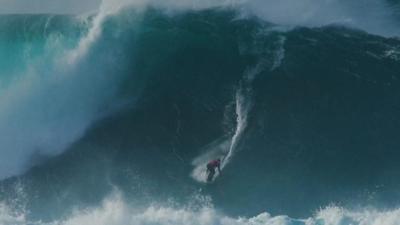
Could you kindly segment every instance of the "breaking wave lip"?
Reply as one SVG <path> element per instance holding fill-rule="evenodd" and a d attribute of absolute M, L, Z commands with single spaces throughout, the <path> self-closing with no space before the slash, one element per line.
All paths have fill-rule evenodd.
<path fill-rule="evenodd" d="M 0 224 L 9 225 L 79 225 L 87 224 L 106 225 L 185 225 L 189 224 L 196 225 L 396 225 L 400 223 L 400 209 L 382 211 L 374 209 L 367 209 L 354 211 L 336 206 L 329 206 L 319 210 L 311 217 L 303 219 L 295 219 L 285 215 L 280 215 L 274 216 L 267 212 L 261 213 L 253 217 L 237 217 L 226 215 L 213 207 L 211 199 L 205 196 L 195 196 L 197 203 L 190 205 L 181 207 L 156 204 L 143 208 L 135 206 L 126 202 L 117 190 L 108 197 L 104 199 L 100 206 L 96 207 L 76 210 L 70 215 L 65 218 L 49 222 L 35 221 L 28 220 L 28 212 L 23 211 L 15 211 L 4 203 L 0 203 Z"/>
<path fill-rule="evenodd" d="M 249 15 L 255 15 L 265 21 L 285 26 L 299 26 L 318 27 L 335 24 L 339 24 L 364 30 L 371 33 L 386 36 L 400 36 L 400 31 L 398 28 L 398 22 L 395 17 L 396 7 L 392 7 L 384 2 L 372 0 L 358 1 L 351 1 L 333 0 L 329 1 L 311 0 L 298 0 L 294 2 L 291 0 L 205 0 L 201 1 L 193 0 L 184 1 L 174 0 L 103 0 L 99 8 L 101 12 L 112 11 L 116 12 L 120 9 L 126 7 L 131 7 L 142 8 L 147 6 L 158 7 L 170 12 L 182 10 L 199 10 L 218 7 L 236 9 L 240 11 L 243 16 Z"/>
<path fill-rule="evenodd" d="M 111 76 L 111 71 L 116 69 L 117 64 L 113 61 L 90 54 L 96 50 L 93 46 L 101 36 L 101 27 L 108 14 L 99 14 L 93 21 L 89 18 L 82 18 L 92 22 L 92 26 L 88 25 L 89 32 L 77 37 L 72 37 L 58 33 L 58 30 L 36 38 L 40 41 L 26 39 L 19 49 L 22 53 L 13 59 L 17 65 L 27 63 L 26 68 L 22 65 L 23 71 L 8 74 L 0 69 L 1 79 L 6 79 L 11 76 L 12 80 L 6 87 L 0 88 L 0 140 L 4 148 L 3 156 L 0 162 L 0 180 L 23 173 L 36 162 L 32 162 L 36 155 L 51 156 L 57 155 L 66 150 L 70 145 L 83 136 L 91 124 L 107 115 L 124 104 L 114 99 L 120 75 Z M 49 16 L 44 25 L 46 31 L 53 16 Z M 72 25 L 72 32 L 82 32 L 72 24 L 63 25 Z M 68 46 L 70 41 L 79 43 L 75 46 Z M 70 21 L 70 23 L 82 23 L 79 19 Z M 101 66 L 95 65 L 99 60 L 103 62 Z M 35 27 L 35 20 L 31 25 L 25 25 Z M 35 47 L 42 51 L 34 51 Z"/>

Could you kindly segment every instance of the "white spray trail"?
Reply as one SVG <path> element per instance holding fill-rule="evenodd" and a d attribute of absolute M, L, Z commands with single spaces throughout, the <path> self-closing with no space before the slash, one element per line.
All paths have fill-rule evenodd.
<path fill-rule="evenodd" d="M 228 164 L 236 151 L 239 143 L 248 124 L 248 116 L 253 106 L 252 97 L 252 84 L 255 79 L 269 64 L 267 60 L 261 59 L 255 66 L 245 72 L 244 80 L 243 80 L 239 89 L 236 94 L 236 109 L 237 123 L 236 130 L 231 140 L 231 144 L 227 155 L 223 158 L 222 167 L 223 168 Z M 277 44 L 278 48 L 273 51 L 273 60 L 270 66 L 270 72 L 280 67 L 283 60 L 285 56 L 285 50 L 284 46 L 286 38 L 282 36 L 278 38 Z"/>
<path fill-rule="evenodd" d="M 236 109 L 237 121 L 236 119 L 237 124 L 235 132 L 232 138 L 230 146 L 227 155 L 223 158 L 221 168 L 222 169 L 229 163 L 236 149 L 241 138 L 243 133 L 245 130 L 247 126 L 247 120 L 249 112 L 252 106 L 252 104 L 251 99 L 246 95 L 249 93 L 242 93 L 245 92 L 250 92 L 250 90 L 245 87 L 242 87 L 237 91 L 236 96 Z"/>
<path fill-rule="evenodd" d="M 252 107 L 251 94 L 251 88 L 249 85 L 254 78 L 255 78 L 255 74 L 252 73 L 257 71 L 255 70 L 251 70 L 246 73 L 245 81 L 242 84 L 236 93 L 235 99 L 236 125 L 236 129 L 234 134 L 231 139 L 218 140 L 206 147 L 206 152 L 194 159 L 192 163 L 195 168 L 194 169 L 191 174 L 192 178 L 199 182 L 205 182 L 207 174 L 205 170 L 207 162 L 212 159 L 219 158 L 222 160 L 221 166 L 221 170 L 229 163 L 237 149 L 239 143 L 247 127 L 248 119 L 248 115 Z M 216 174 L 213 179 L 216 179 L 220 174 Z"/>
<path fill-rule="evenodd" d="M 252 85 L 257 76 L 268 68 L 272 71 L 280 67 L 285 57 L 285 46 L 286 37 L 280 36 L 276 44 L 277 48 L 271 49 L 271 53 L 272 61 L 260 56 L 259 62 L 254 66 L 245 71 L 244 76 L 240 84 L 235 96 L 236 129 L 233 135 L 230 139 L 218 140 L 206 147 L 206 151 L 202 154 L 194 159 L 192 163 L 194 169 L 191 174 L 192 178 L 199 182 L 205 182 L 206 173 L 205 169 L 208 161 L 218 158 L 222 159 L 221 170 L 225 168 L 231 161 L 233 157 L 239 148 L 239 145 L 248 126 L 249 115 L 253 107 L 252 94 Z M 214 179 L 220 175 L 217 173 L 214 177 Z"/>

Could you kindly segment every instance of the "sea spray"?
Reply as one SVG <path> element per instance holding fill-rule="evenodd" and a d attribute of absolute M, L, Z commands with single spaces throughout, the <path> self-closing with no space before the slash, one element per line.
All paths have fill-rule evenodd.
<path fill-rule="evenodd" d="M 236 115 L 237 119 L 236 121 L 237 125 L 236 126 L 236 130 L 231 140 L 230 147 L 229 145 L 229 150 L 226 156 L 222 158 L 222 164 L 221 169 L 223 169 L 230 161 L 237 147 L 241 137 L 247 126 L 247 122 L 248 114 L 251 108 L 251 104 L 252 104 L 251 100 L 249 97 L 251 89 L 240 87 L 236 94 Z"/>
<path fill-rule="evenodd" d="M 110 0 L 103 0 L 98 11 L 93 18 L 89 17 L 85 18 L 90 20 L 91 25 L 87 33 L 79 42 L 78 46 L 74 49 L 69 52 L 66 56 L 66 62 L 70 65 L 76 64 L 81 58 L 85 56 L 91 47 L 94 42 L 98 39 L 102 32 L 104 21 L 110 16 L 115 14 L 125 5 L 123 1 L 119 1 L 118 4 L 110 4 Z"/>
<path fill-rule="evenodd" d="M 33 221 L 28 219 L 27 212 L 18 212 L 9 207 L 5 203 L 0 203 L 0 224 L 9 225 L 80 225 L 85 224 L 108 225 L 182 225 L 190 224 L 197 225 L 396 225 L 400 223 L 400 210 L 396 209 L 383 211 L 384 210 L 367 209 L 351 210 L 335 206 L 331 206 L 323 208 L 316 212 L 314 216 L 302 219 L 295 219 L 285 215 L 272 215 L 266 211 L 252 217 L 236 217 L 230 216 L 216 210 L 213 205 L 200 203 L 196 207 L 190 206 L 170 206 L 163 204 L 155 203 L 148 207 L 144 208 L 126 202 L 120 193 L 116 192 L 104 199 L 98 207 L 76 209 L 74 212 L 62 219 L 51 221 Z"/>

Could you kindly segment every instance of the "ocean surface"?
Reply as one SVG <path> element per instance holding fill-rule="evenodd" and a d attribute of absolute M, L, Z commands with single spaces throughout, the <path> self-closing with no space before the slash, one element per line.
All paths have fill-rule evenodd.
<path fill-rule="evenodd" d="M 236 4 L 226 1 L 209 1 L 182 4 L 177 1 L 151 1 L 147 4 L 105 1 L 98 12 L 83 15 L 21 14 L 0 16 L 0 225 L 260 225 L 399 225 L 400 221 L 400 9 L 397 1 L 301 1 L 297 2 L 267 0 Z M 208 160 L 222 158 L 222 171 L 211 184 L 205 182 L 205 166 Z"/>

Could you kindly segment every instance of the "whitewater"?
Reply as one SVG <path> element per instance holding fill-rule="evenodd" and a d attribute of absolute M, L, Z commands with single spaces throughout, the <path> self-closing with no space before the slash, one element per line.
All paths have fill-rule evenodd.
<path fill-rule="evenodd" d="M 225 0 L 211 1 L 103 0 L 95 13 L 78 15 L 30 14 L 0 14 L 0 225 L 79 225 L 83 224 L 134 225 L 161 224 L 238 225 L 400 225 L 398 148 L 400 83 L 400 53 L 398 4 L 392 1 L 290 0 L 277 1 Z M 212 183 L 205 183 L 207 161 L 222 158 L 222 173 L 217 175 Z"/>
<path fill-rule="evenodd" d="M 360 211 L 351 211 L 335 206 L 330 206 L 315 213 L 315 216 L 304 219 L 293 219 L 286 216 L 273 216 L 266 212 L 250 218 L 241 217 L 235 218 L 224 215 L 219 212 L 209 203 L 202 203 L 202 206 L 190 206 L 178 208 L 171 206 L 160 206 L 154 205 L 144 210 L 138 210 L 123 201 L 122 197 L 118 193 L 114 193 L 113 195 L 104 200 L 98 208 L 77 211 L 68 218 L 50 223 L 37 221 L 29 221 L 23 212 L 16 213 L 2 204 L 0 208 L 1 215 L 0 220 L 0 224 L 9 224 L 22 225 L 26 224 L 45 225 L 79 225 L 83 224 L 110 225 L 148 225 L 152 224 L 169 225 L 175 224 L 214 225 L 393 225 L 398 224 L 399 214 L 399 210 L 381 212 L 374 210 L 368 209 Z"/>

